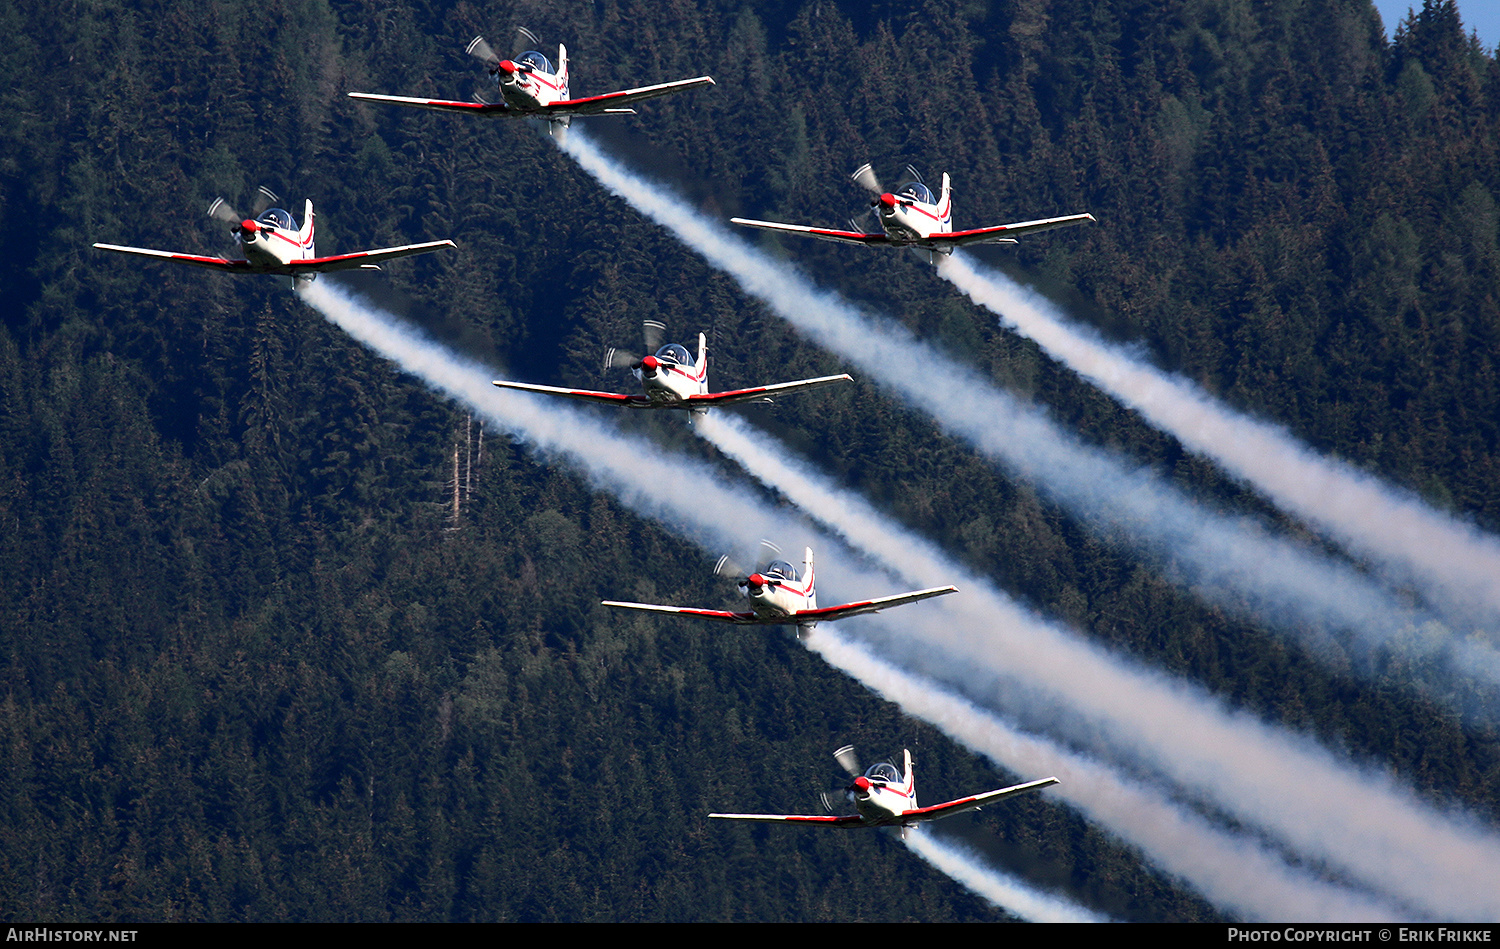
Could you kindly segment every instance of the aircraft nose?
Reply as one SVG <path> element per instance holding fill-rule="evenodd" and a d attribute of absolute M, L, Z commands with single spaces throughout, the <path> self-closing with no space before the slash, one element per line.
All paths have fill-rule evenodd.
<path fill-rule="evenodd" d="M 747 584 L 752 590 L 757 592 L 765 586 L 765 578 L 761 575 L 757 573 L 750 575 L 747 579 Z"/>
<path fill-rule="evenodd" d="M 660 362 L 654 355 L 647 355 L 642 360 L 642 367 L 649 373 L 653 373 L 658 369 Z"/>
<path fill-rule="evenodd" d="M 897 201 L 894 195 L 890 193 L 884 193 L 880 195 L 879 202 L 887 210 L 892 209 L 896 206 Z"/>
<path fill-rule="evenodd" d="M 252 219 L 246 219 L 241 222 L 240 228 L 243 234 L 253 238 L 260 228 L 257 222 Z"/>
<path fill-rule="evenodd" d="M 864 776 L 860 776 L 855 779 L 854 784 L 861 792 L 868 792 L 871 786 L 870 780 Z"/>
<path fill-rule="evenodd" d="M 497 69 L 501 72 L 512 77 L 518 70 L 516 64 L 509 59 L 500 61 L 497 65 Z"/>

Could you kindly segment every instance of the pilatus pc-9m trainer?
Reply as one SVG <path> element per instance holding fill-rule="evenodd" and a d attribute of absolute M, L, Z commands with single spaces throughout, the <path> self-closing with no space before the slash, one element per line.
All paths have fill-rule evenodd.
<path fill-rule="evenodd" d="M 686 410 L 700 416 L 712 407 L 753 402 L 771 402 L 776 396 L 851 380 L 850 375 L 842 374 L 721 392 L 708 391 L 706 337 L 699 333 L 697 358 L 693 357 L 684 345 L 678 343 L 660 344 L 665 325 L 647 320 L 644 324 L 646 355 L 638 358 L 610 347 L 605 356 L 605 368 L 628 368 L 642 385 L 645 394 L 631 394 L 567 388 L 497 380 L 492 383 L 498 387 L 634 408 Z"/>
<path fill-rule="evenodd" d="M 936 253 L 951 254 L 955 247 L 983 243 L 1016 243 L 1019 236 L 1096 220 L 1086 213 L 959 231 L 953 229 L 950 177 L 943 174 L 940 196 L 935 197 L 913 167 L 906 167 L 912 179 L 893 191 L 885 191 L 867 162 L 853 173 L 852 179 L 875 195 L 870 207 L 881 227 L 880 232 L 862 230 L 851 219 L 849 231 L 737 218 L 730 219 L 736 224 L 834 241 L 876 247 L 914 247 Z"/>
<path fill-rule="evenodd" d="M 837 815 L 710 814 L 711 819 L 795 823 L 841 828 L 874 827 L 900 827 L 904 836 L 907 828 L 915 824 L 939 819 L 992 804 L 1017 795 L 1041 789 L 1059 783 L 1057 777 L 1049 777 L 924 807 L 918 806 L 914 785 L 912 758 L 909 749 L 904 752 L 904 771 L 889 763 L 879 763 L 862 772 L 852 746 L 846 746 L 834 752 L 834 756 L 853 780 L 843 791 L 843 797 L 857 809 L 855 814 Z M 835 795 L 823 794 L 823 803 L 826 810 L 833 811 L 837 803 Z"/>
<path fill-rule="evenodd" d="M 570 89 L 567 50 L 559 43 L 557 66 L 533 47 L 513 58 L 502 59 L 481 35 L 470 42 L 465 52 L 484 63 L 490 79 L 497 84 L 501 101 L 493 103 L 482 101 L 463 101 L 358 93 L 350 93 L 351 98 L 445 112 L 507 118 L 540 118 L 565 128 L 574 116 L 634 114 L 633 103 L 715 83 L 706 76 L 591 96 L 573 97 Z M 532 47 L 540 45 L 536 37 L 522 27 L 517 33 Z"/>
<path fill-rule="evenodd" d="M 314 218 L 311 200 L 306 201 L 303 221 L 300 227 L 288 211 L 272 205 L 280 200 L 275 194 L 261 187 L 254 216 L 242 216 L 219 197 L 208 208 L 209 217 L 234 225 L 230 232 L 237 237 L 243 258 L 215 257 L 101 243 L 94 243 L 95 248 L 126 254 L 170 261 L 232 273 L 281 275 L 298 280 L 312 280 L 320 273 L 360 269 L 379 269 L 380 262 L 457 246 L 450 240 L 445 240 L 321 257 L 317 255 L 314 243 Z"/>

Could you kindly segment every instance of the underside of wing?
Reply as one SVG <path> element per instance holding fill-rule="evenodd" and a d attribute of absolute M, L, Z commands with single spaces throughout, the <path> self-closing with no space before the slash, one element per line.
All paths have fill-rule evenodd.
<path fill-rule="evenodd" d="M 988 805 L 1010 797 L 1044 788 L 1059 783 L 1057 777 L 1049 777 L 1014 786 L 905 812 L 900 820 L 905 824 L 934 820 Z"/>
<path fill-rule="evenodd" d="M 772 815 L 758 814 L 727 814 L 713 813 L 708 816 L 715 819 L 772 822 L 806 823 L 826 826 L 843 827 L 863 826 L 864 822 L 857 815 L 835 816 Z"/>
<path fill-rule="evenodd" d="M 777 625 L 792 622 L 788 619 L 765 619 L 752 612 L 737 612 L 699 609 L 615 601 L 602 601 L 602 605 L 619 608 L 650 612 L 684 615 L 739 625 Z"/>
<path fill-rule="evenodd" d="M 768 401 L 780 394 L 819 387 L 842 381 L 851 381 L 851 377 L 847 374 L 836 375 L 732 391 L 689 395 L 685 403 L 690 406 L 717 406 L 759 401 Z"/>
<path fill-rule="evenodd" d="M 825 240 L 869 246 L 892 245 L 891 241 L 885 233 L 869 233 L 803 226 L 738 218 L 732 218 L 731 222 L 739 225 L 813 237 Z"/>
<path fill-rule="evenodd" d="M 1011 241 L 1020 236 L 1057 228 L 1096 221 L 1092 214 L 1086 213 L 1017 223 L 994 227 L 983 228 L 932 235 L 925 241 L 929 243 L 958 246 L 970 244 L 1004 242 Z"/>
<path fill-rule="evenodd" d="M 358 93 L 349 93 L 349 97 L 361 100 L 387 103 L 415 108 L 464 114 L 471 114 L 507 117 L 523 117 L 526 113 L 519 112 L 502 104 L 493 104 L 399 96 Z"/>
<path fill-rule="evenodd" d="M 704 76 L 600 95 L 559 101 L 548 104 L 543 110 L 546 115 L 585 115 L 634 111 L 620 108 L 632 103 L 672 94 L 689 89 L 715 84 L 711 77 Z"/>
<path fill-rule="evenodd" d="M 858 615 L 877 612 L 888 608 L 956 592 L 958 588 L 951 586 L 946 586 L 879 598 L 867 601 L 852 602 L 831 607 L 799 611 L 789 618 L 787 622 L 816 622 L 836 620 Z"/>
<path fill-rule="evenodd" d="M 255 268 L 245 259 L 229 260 L 219 258 L 170 252 L 102 243 L 94 243 L 93 247 L 119 253 L 178 262 L 228 272 L 255 272 Z"/>
<path fill-rule="evenodd" d="M 650 400 L 644 396 L 588 390 L 576 390 L 558 387 L 495 380 L 492 384 L 498 387 L 564 397 L 580 400 L 606 404 L 636 406 L 650 406 Z"/>
<path fill-rule="evenodd" d="M 323 273 L 374 267 L 384 261 L 404 257 L 429 253 L 442 249 L 456 246 L 450 239 L 432 242 L 364 251 L 348 254 L 291 261 L 286 266 L 287 271 L 293 273 Z"/>

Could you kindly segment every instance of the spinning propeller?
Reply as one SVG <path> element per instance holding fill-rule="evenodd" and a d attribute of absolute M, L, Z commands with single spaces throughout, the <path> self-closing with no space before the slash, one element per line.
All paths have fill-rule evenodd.
<path fill-rule="evenodd" d="M 867 790 L 873 785 L 884 785 L 884 781 L 872 780 L 864 776 L 859 760 L 852 745 L 846 745 L 836 750 L 833 754 L 837 762 L 853 779 L 852 783 L 837 792 L 847 801 L 852 800 L 851 795 Z M 825 810 L 832 814 L 836 811 L 837 797 L 825 791 L 819 794 Z"/>
<path fill-rule="evenodd" d="M 481 34 L 475 37 L 466 47 L 465 52 L 484 63 L 490 74 L 498 78 L 502 72 L 508 77 L 512 77 L 519 72 L 531 73 L 535 70 L 531 63 L 509 59 L 503 61 Z M 523 27 L 517 27 L 517 34 L 529 44 L 523 47 L 522 52 L 539 47 L 541 42 L 530 31 Z"/>
<path fill-rule="evenodd" d="M 643 342 L 646 354 L 638 359 L 626 352 L 612 347 L 608 348 L 605 355 L 603 366 L 606 370 L 613 368 L 625 368 L 642 371 L 649 375 L 655 373 L 659 362 L 654 354 L 660 349 L 666 326 L 658 321 L 643 321 Z"/>
<path fill-rule="evenodd" d="M 782 581 L 774 577 L 768 577 L 746 568 L 726 554 L 720 557 L 714 568 L 714 575 L 728 579 L 736 579 L 741 595 L 747 595 L 752 588 L 758 590 L 767 587 L 775 588 L 780 586 Z M 781 556 L 781 549 L 770 540 L 762 540 L 761 545 L 764 560 L 768 562 Z"/>
<path fill-rule="evenodd" d="M 259 186 L 251 216 L 244 217 L 221 197 L 216 197 L 207 210 L 207 214 L 214 219 L 235 225 L 231 232 L 243 237 L 256 235 L 261 226 L 255 219 L 271 206 L 280 202 L 280 197 L 264 186 Z"/>
<path fill-rule="evenodd" d="M 872 169 L 871 164 L 867 162 L 852 173 L 851 179 L 875 196 L 870 205 L 871 210 L 881 206 L 889 209 L 899 205 L 909 208 L 913 202 L 910 198 L 900 197 L 884 189 Z M 912 165 L 908 164 L 906 169 L 913 180 L 924 184 L 920 175 Z"/>

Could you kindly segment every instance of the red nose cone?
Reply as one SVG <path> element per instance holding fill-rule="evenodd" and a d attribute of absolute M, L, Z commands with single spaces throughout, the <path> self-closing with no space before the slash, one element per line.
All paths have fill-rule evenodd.
<path fill-rule="evenodd" d="M 747 578 L 747 581 L 750 586 L 757 589 L 762 588 L 765 584 L 765 580 L 763 576 L 757 573 L 758 574 L 753 574 Z"/>
<path fill-rule="evenodd" d="M 514 62 L 509 60 L 502 60 L 498 65 L 498 69 L 508 75 L 513 75 L 518 71 Z"/>
<path fill-rule="evenodd" d="M 895 196 L 890 193 L 883 193 L 879 199 L 880 204 L 887 209 L 891 209 L 895 207 L 897 202 Z"/>
<path fill-rule="evenodd" d="M 647 370 L 654 371 L 659 367 L 660 363 L 658 359 L 655 356 L 650 355 L 643 357 L 642 366 Z"/>
<path fill-rule="evenodd" d="M 867 791 L 871 788 L 871 783 L 868 778 L 861 776 L 856 778 L 854 783 L 856 787 L 863 791 Z"/>
<path fill-rule="evenodd" d="M 255 220 L 247 219 L 241 222 L 241 228 L 245 233 L 253 235 L 258 231 L 259 226 Z"/>

